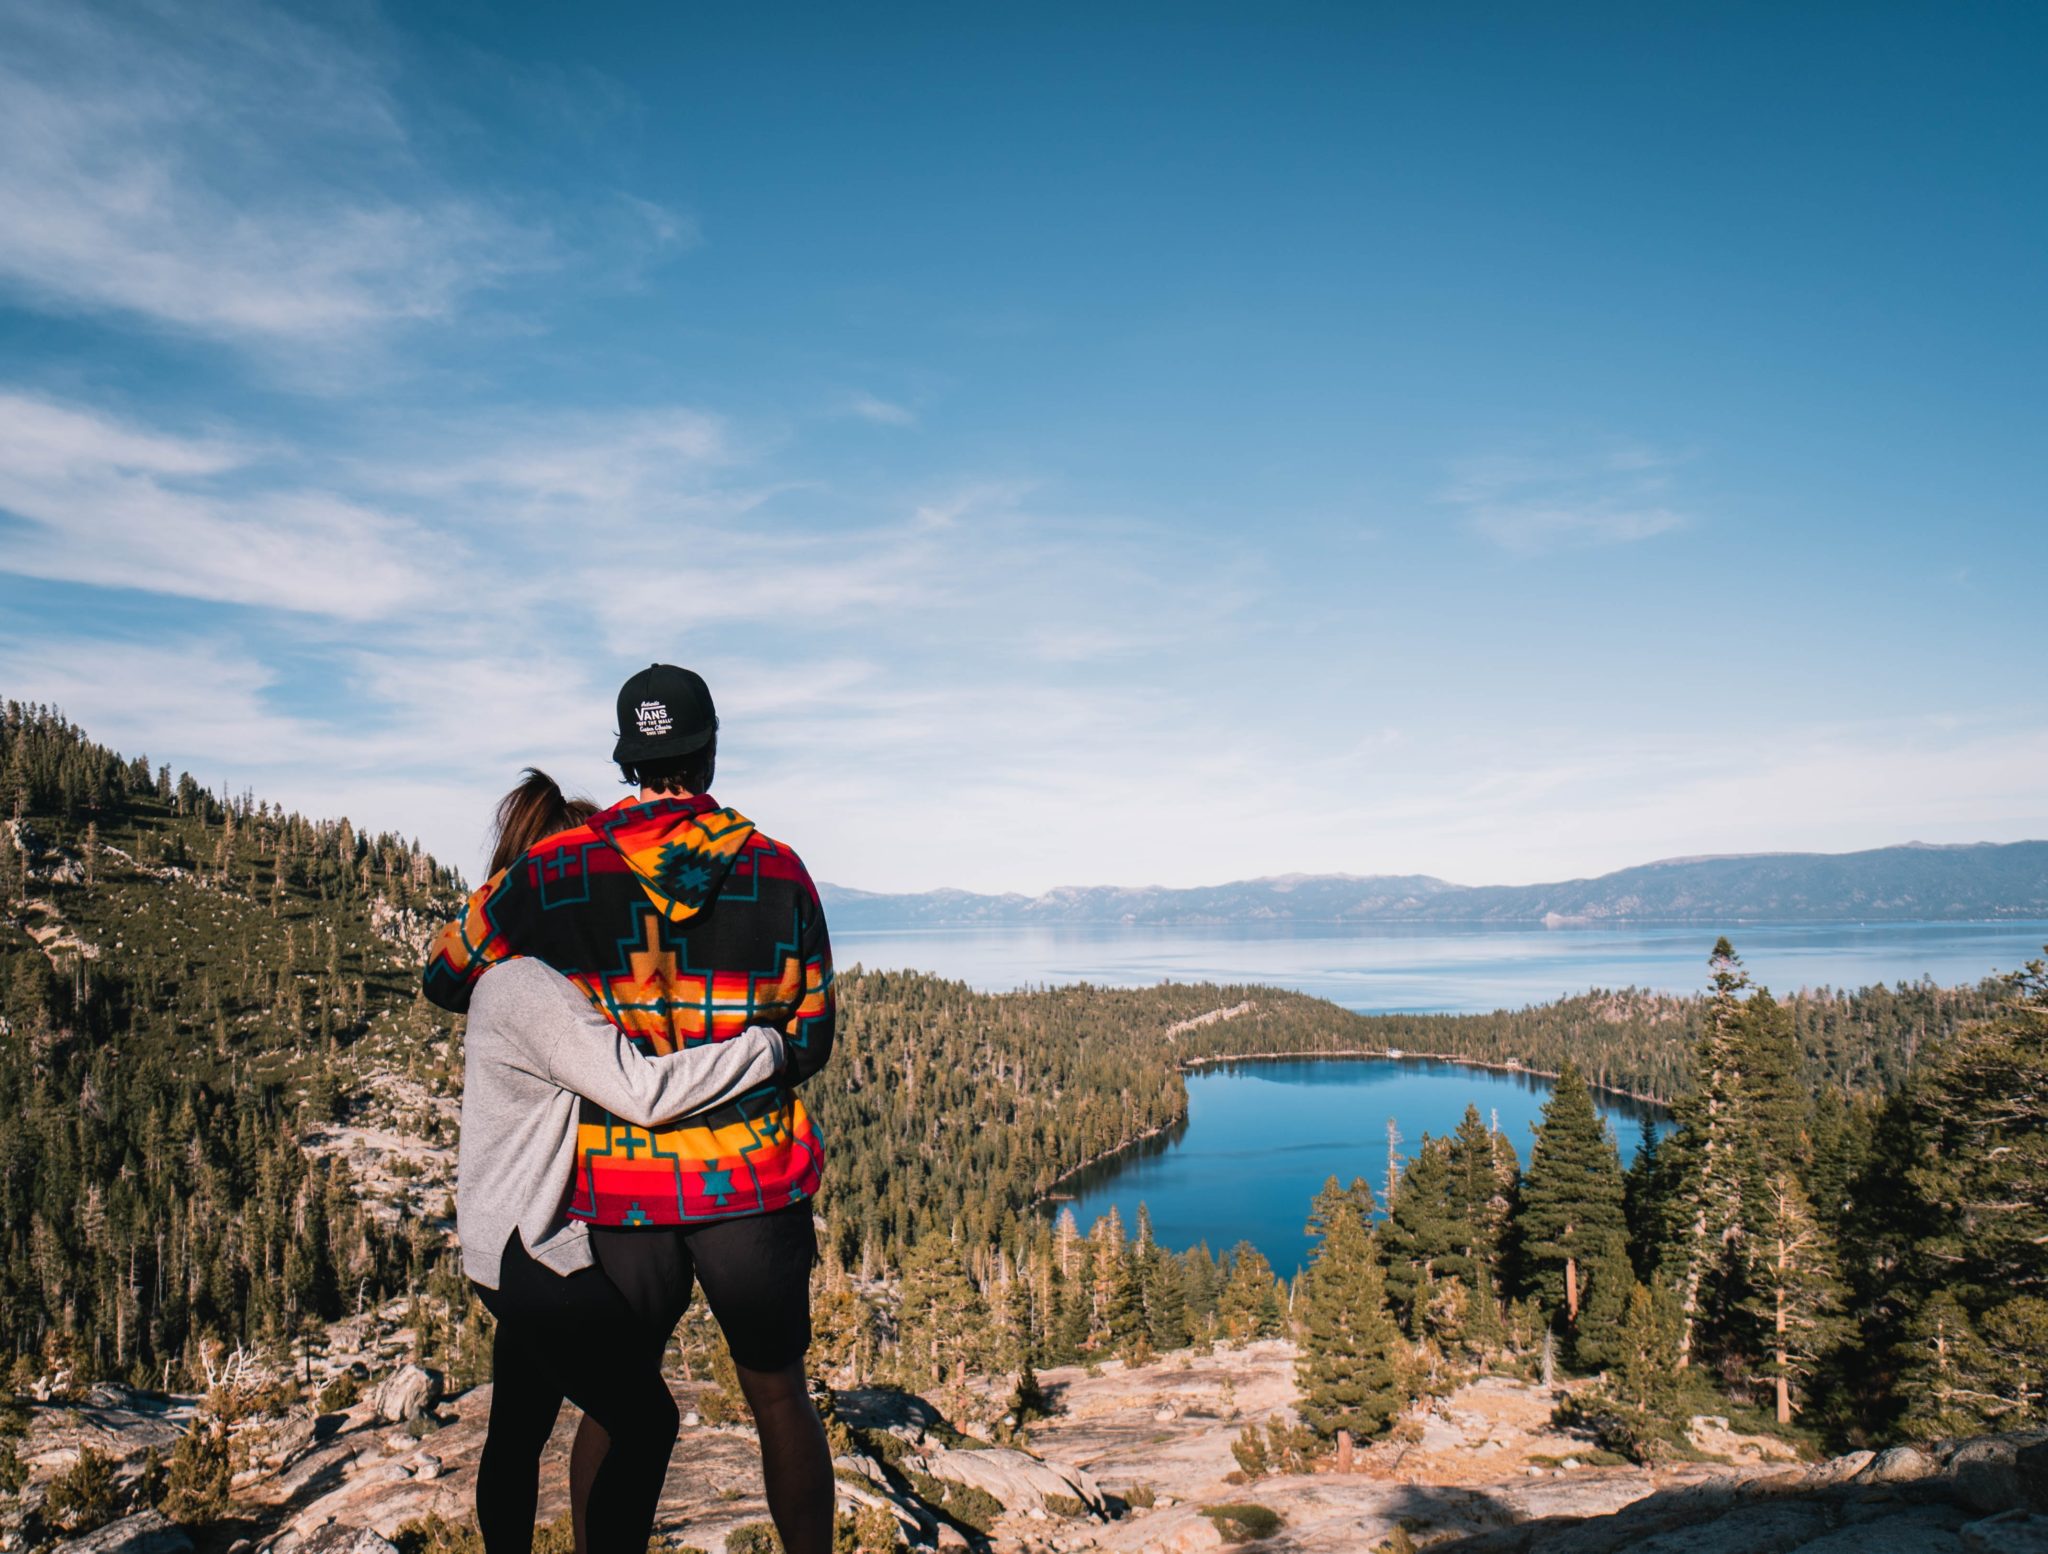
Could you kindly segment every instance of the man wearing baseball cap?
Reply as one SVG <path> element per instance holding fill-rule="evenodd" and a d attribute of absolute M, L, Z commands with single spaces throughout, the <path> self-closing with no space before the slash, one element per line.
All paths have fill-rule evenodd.
<path fill-rule="evenodd" d="M 652 1055 L 732 1038 L 756 1023 L 779 1028 L 789 1060 L 777 1078 L 725 1105 L 654 1129 L 635 1127 L 585 1099 L 578 1120 L 576 1170 L 566 1213 L 590 1226 L 599 1264 L 647 1323 L 647 1342 L 664 1347 L 699 1282 L 724 1333 L 760 1432 L 770 1508 L 787 1554 L 824 1554 L 831 1548 L 834 1493 L 829 1447 L 806 1388 L 802 1359 L 810 1338 L 808 1279 L 816 1248 L 810 1203 L 822 1172 L 823 1142 L 796 1089 L 829 1058 L 836 1019 L 829 943 L 819 895 L 798 855 L 710 796 L 719 725 L 709 687 L 693 670 L 657 662 L 631 676 L 618 692 L 615 761 L 635 792 L 581 825 L 545 838 L 482 886 L 431 945 L 423 986 L 434 1003 L 461 1012 L 484 969 L 510 956 L 533 956 L 563 974 L 639 1049 Z"/>

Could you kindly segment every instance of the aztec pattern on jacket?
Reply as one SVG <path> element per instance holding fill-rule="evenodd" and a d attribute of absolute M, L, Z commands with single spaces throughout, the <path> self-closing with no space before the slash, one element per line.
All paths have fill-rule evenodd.
<path fill-rule="evenodd" d="M 721 1107 L 650 1130 L 632 1126 L 585 1099 L 579 1113 L 576 1176 L 565 1211 L 570 1217 L 599 1226 L 676 1225 L 771 1211 L 808 1198 L 818 1189 L 823 1140 L 793 1087 L 823 1066 L 832 1046 L 835 1010 L 829 943 L 818 893 L 798 855 L 707 795 L 623 800 L 579 826 L 546 838 L 471 895 L 462 918 L 443 927 L 430 947 L 423 980 L 426 995 L 442 1008 L 464 1011 L 474 982 L 491 964 L 519 954 L 538 958 L 570 979 L 610 1021 L 650 1055 L 733 1037 L 752 1024 L 773 1024 L 785 1034 L 789 1062 L 781 1079 Z"/>

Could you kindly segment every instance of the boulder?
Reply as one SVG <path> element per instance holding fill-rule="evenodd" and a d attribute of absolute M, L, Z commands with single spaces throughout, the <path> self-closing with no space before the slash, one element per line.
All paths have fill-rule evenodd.
<path fill-rule="evenodd" d="M 2016 1510 L 1965 1524 L 1958 1535 L 1965 1554 L 2048 1554 L 2048 1518 L 2032 1515 L 2024 1510 Z"/>
<path fill-rule="evenodd" d="M 2016 1453 L 2014 1463 L 2017 1476 L 2029 1504 L 2037 1512 L 2048 1513 L 2048 1439 L 2024 1447 Z"/>
<path fill-rule="evenodd" d="M 1010 1510 L 1042 1509 L 1048 1495 L 1077 1500 L 1090 1511 L 1107 1516 L 1107 1506 L 1101 1489 L 1085 1471 L 1068 1465 L 1047 1461 L 1013 1448 L 997 1448 L 939 1451 L 905 1459 L 905 1468 L 984 1490 Z"/>
<path fill-rule="evenodd" d="M 838 1455 L 830 1459 L 835 1475 L 853 1474 L 878 1487 L 886 1487 L 886 1478 L 879 1464 L 872 1458 L 864 1454 Z"/>
<path fill-rule="evenodd" d="M 386 1423 L 403 1424 L 431 1413 L 444 1395 L 444 1379 L 440 1373 L 415 1364 L 407 1364 L 396 1371 L 374 1390 L 371 1401 L 377 1419 Z"/>
<path fill-rule="evenodd" d="M 1873 1461 L 1875 1453 L 1868 1450 L 1859 1450 L 1812 1466 L 1806 1470 L 1804 1480 L 1807 1487 L 1818 1489 L 1830 1488 L 1853 1479 Z"/>
<path fill-rule="evenodd" d="M 171 1522 L 156 1510 L 150 1509 L 116 1520 L 78 1538 L 54 1544 L 55 1554 L 192 1554 L 194 1543 L 183 1527 Z"/>
<path fill-rule="evenodd" d="M 1631 1538 L 1618 1546 L 1632 1554 L 1785 1554 L 1802 1548 L 1829 1531 L 1830 1519 L 1819 1504 L 1796 1502 L 1745 1505 L 1706 1521 L 1678 1525 L 1639 1540 Z"/>
<path fill-rule="evenodd" d="M 1994 1436 L 1962 1442 L 1949 1456 L 1942 1472 L 1953 1481 L 1949 1492 L 1958 1502 L 1984 1517 L 2026 1506 L 2027 1494 L 2016 1461 L 2019 1442 L 2010 1436 Z"/>
<path fill-rule="evenodd" d="M 885 1487 L 853 1483 L 841 1478 L 835 1482 L 836 1505 L 846 1514 L 856 1514 L 862 1509 L 879 1505 L 887 1508 L 897 1521 L 905 1542 L 912 1545 L 930 1544 L 937 1524 L 920 1506 L 907 1502 Z"/>
<path fill-rule="evenodd" d="M 1903 1507 L 1893 1504 L 1881 1518 L 1836 1529 L 1826 1535 L 1799 1546 L 1797 1554 L 1960 1554 L 1964 1547 L 1957 1532 L 1967 1514 L 1945 1505 Z"/>
<path fill-rule="evenodd" d="M 1889 1448 L 1880 1453 L 1855 1476 L 1853 1482 L 1860 1484 L 1892 1484 L 1914 1482 L 1933 1476 L 1938 1470 L 1937 1463 L 1914 1447 L 1901 1445 Z"/>

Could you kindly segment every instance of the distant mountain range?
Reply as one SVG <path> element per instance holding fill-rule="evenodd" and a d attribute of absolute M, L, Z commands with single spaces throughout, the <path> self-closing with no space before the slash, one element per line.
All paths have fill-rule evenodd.
<path fill-rule="evenodd" d="M 1608 922 L 1731 924 L 1746 921 L 1904 921 L 2048 919 L 2048 840 L 2005 844 L 1904 845 L 1846 854 L 1774 853 L 1668 859 L 1592 878 L 1527 886 L 1461 886 L 1428 876 L 1284 875 L 1195 888 L 1063 887 L 1035 897 L 1019 894 L 985 895 L 947 889 L 914 894 L 879 894 L 826 884 L 821 888 L 831 922 L 840 929 L 1072 924 L 1211 925 L 1265 922 L 1562 924 Z"/>

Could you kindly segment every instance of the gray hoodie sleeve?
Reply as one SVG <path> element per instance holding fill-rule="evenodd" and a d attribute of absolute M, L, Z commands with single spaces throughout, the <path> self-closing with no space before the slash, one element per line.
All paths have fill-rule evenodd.
<path fill-rule="evenodd" d="M 635 1126 L 652 1126 L 716 1106 L 775 1078 L 785 1059 L 782 1033 L 769 1026 L 752 1026 L 735 1038 L 658 1057 L 644 1056 L 561 975 L 537 960 L 527 959 L 493 969 L 509 1001 L 497 1017 L 534 1068 L 557 1086 L 588 1098 Z"/>

